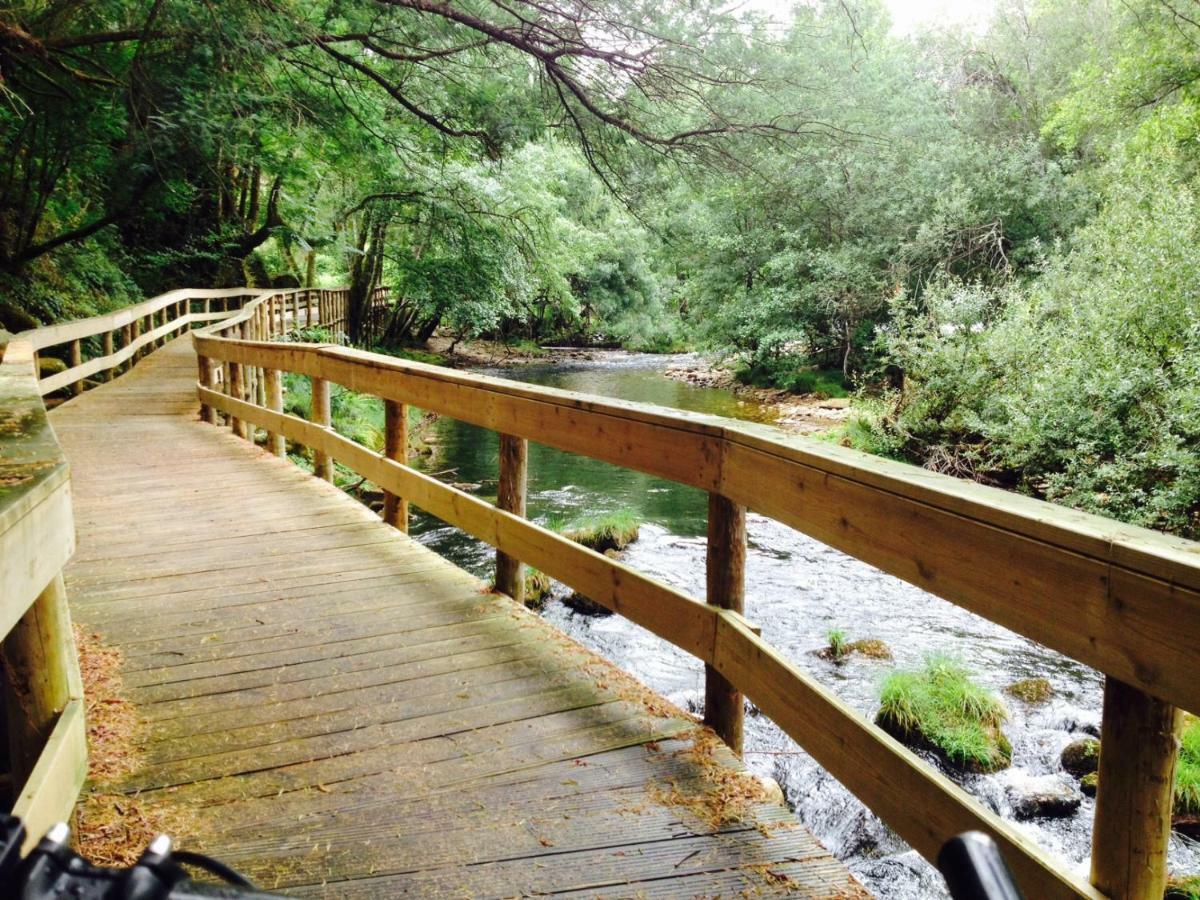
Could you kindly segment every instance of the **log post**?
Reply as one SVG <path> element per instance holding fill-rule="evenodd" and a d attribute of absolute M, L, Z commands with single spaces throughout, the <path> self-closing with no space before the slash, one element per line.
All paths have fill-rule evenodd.
<path fill-rule="evenodd" d="M 114 352 L 114 335 L 112 331 L 106 331 L 103 335 L 102 341 L 103 343 L 103 353 L 106 358 L 111 358 Z M 114 377 L 114 369 L 111 361 L 106 368 L 104 374 L 104 381 L 112 381 Z"/>
<path fill-rule="evenodd" d="M 129 347 L 133 339 L 133 331 L 132 324 L 128 324 L 122 327 L 122 349 Z M 125 364 L 124 371 L 129 371 L 134 366 L 134 357 L 131 355 L 127 360 Z"/>
<path fill-rule="evenodd" d="M 227 377 L 228 395 L 237 400 L 245 400 L 245 395 L 242 366 L 235 362 L 227 362 Z M 248 424 L 236 416 L 231 414 L 229 420 L 231 430 L 235 435 L 244 439 L 249 439 Z"/>
<path fill-rule="evenodd" d="M 264 369 L 264 378 L 266 397 L 266 406 L 271 410 L 281 414 L 283 410 L 283 390 L 282 375 L 280 371 L 275 369 Z M 284 435 L 268 430 L 268 449 L 275 455 L 282 458 L 286 455 L 286 445 Z"/>
<path fill-rule="evenodd" d="M 522 517 L 526 516 L 527 468 L 528 443 L 525 439 L 501 433 L 499 448 L 499 475 L 497 504 L 498 508 Z M 496 590 L 509 596 L 518 603 L 524 604 L 524 577 L 523 566 L 520 561 L 497 550 L 495 582 Z"/>
<path fill-rule="evenodd" d="M 408 465 L 408 405 L 392 400 L 385 400 L 385 454 L 387 458 Z M 384 498 L 383 520 L 404 533 L 408 531 L 408 501 L 402 497 L 385 491 Z"/>
<path fill-rule="evenodd" d="M 215 388 L 215 368 L 212 360 L 204 356 L 198 356 L 198 369 L 199 381 L 202 386 L 211 390 Z M 209 424 L 217 424 L 217 411 L 212 406 L 202 403 L 200 409 L 201 420 Z"/>
<path fill-rule="evenodd" d="M 311 377 L 311 421 L 323 428 L 330 429 L 332 424 L 331 415 L 331 396 L 329 382 L 324 379 Z M 322 450 L 314 448 L 314 475 L 330 482 L 334 482 L 334 473 L 333 462 L 329 455 Z"/>
<path fill-rule="evenodd" d="M 1182 711 L 1108 675 L 1105 682 L 1098 781 L 1091 861 L 1091 884 L 1111 898 L 1162 898 L 1167 876 L 1167 849 L 1172 815 L 1175 766 L 1183 720 Z"/>
<path fill-rule="evenodd" d="M 746 517 L 745 508 L 720 495 L 709 493 L 708 509 L 707 554 L 706 564 L 707 602 L 711 605 L 740 613 L 744 612 L 744 578 L 746 551 Z M 706 665 L 704 721 L 738 756 L 742 756 L 744 714 L 742 694 L 714 668 Z"/>
<path fill-rule="evenodd" d="M 71 342 L 70 353 L 70 367 L 75 368 L 82 365 L 82 353 L 81 340 L 77 339 Z M 77 396 L 83 392 L 84 384 L 82 379 L 72 383 L 71 388 L 71 393 Z"/>
<path fill-rule="evenodd" d="M 6 716 L 13 785 L 17 792 L 24 785 L 53 729 L 59 715 L 71 699 L 83 697 L 77 655 L 63 580 L 60 573 L 45 588 L 3 642 L 3 660 Z"/>

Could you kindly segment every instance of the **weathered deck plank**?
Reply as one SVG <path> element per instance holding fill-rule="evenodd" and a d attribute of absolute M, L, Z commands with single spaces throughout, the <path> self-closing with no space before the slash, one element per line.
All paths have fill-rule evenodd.
<path fill-rule="evenodd" d="M 862 889 L 780 805 L 751 801 L 740 820 L 716 824 L 668 795 L 701 796 L 738 765 L 728 752 L 694 744 L 695 724 L 541 621 L 387 525 L 335 488 L 197 419 L 191 340 L 184 338 L 157 352 L 131 373 L 60 406 L 51 417 L 72 466 L 80 549 L 66 575 L 74 617 L 123 650 L 125 687 L 140 719 L 138 766 L 114 789 L 140 793 L 139 803 L 187 826 L 180 843 L 214 852 L 249 872 L 265 886 L 301 895 L 367 897 L 400 895 L 509 896 L 546 893 L 672 897 L 782 893 L 810 897 L 863 897 Z"/>

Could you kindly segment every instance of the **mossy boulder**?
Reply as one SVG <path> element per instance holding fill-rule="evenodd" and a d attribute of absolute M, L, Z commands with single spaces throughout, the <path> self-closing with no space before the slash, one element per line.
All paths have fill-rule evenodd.
<path fill-rule="evenodd" d="M 38 357 L 39 378 L 45 378 L 66 371 L 68 367 L 65 361 L 54 357 L 46 356 Z"/>
<path fill-rule="evenodd" d="M 1100 747 L 1100 742 L 1094 738 L 1085 738 L 1071 742 L 1065 747 L 1061 755 L 1061 763 L 1064 770 L 1078 778 L 1098 771 Z"/>
<path fill-rule="evenodd" d="M 829 633 L 830 644 L 816 653 L 824 659 L 839 663 L 856 654 L 870 659 L 883 660 L 889 660 L 893 658 L 893 654 L 887 644 L 882 640 L 871 638 L 850 641 L 846 640 L 844 635 L 837 630 Z"/>
<path fill-rule="evenodd" d="M 1001 727 L 1007 719 L 1007 711 L 998 696 L 974 682 L 965 668 L 958 661 L 942 656 L 930 656 L 921 669 L 894 672 L 885 679 L 881 691 L 881 707 L 874 721 L 885 731 L 910 746 L 931 751 L 949 766 L 965 771 L 981 773 L 994 772 L 1011 765 L 1012 748 Z"/>
<path fill-rule="evenodd" d="M 1080 789 L 1083 794 L 1088 797 L 1095 797 L 1098 789 L 1098 772 L 1093 772 L 1083 776 L 1080 781 Z"/>
<path fill-rule="evenodd" d="M 618 511 L 613 513 L 606 514 L 576 521 L 569 527 L 560 529 L 564 537 L 598 552 L 621 551 L 639 538 L 641 521 L 630 511 Z"/>
<path fill-rule="evenodd" d="M 1046 702 L 1053 694 L 1053 689 L 1048 679 L 1039 677 L 1032 677 L 1019 680 L 1009 685 L 1004 689 L 1006 693 L 1026 703 L 1035 704 Z"/>

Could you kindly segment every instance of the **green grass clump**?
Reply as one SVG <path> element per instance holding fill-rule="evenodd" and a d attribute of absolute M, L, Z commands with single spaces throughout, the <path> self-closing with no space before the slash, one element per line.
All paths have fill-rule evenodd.
<path fill-rule="evenodd" d="M 1200 816 L 1200 718 L 1188 715 L 1185 720 L 1176 770 L 1174 792 L 1174 811 L 1177 816 Z"/>
<path fill-rule="evenodd" d="M 1007 767 L 1011 761 L 1011 746 L 1000 728 L 1008 715 L 1001 700 L 992 692 L 976 684 L 961 663 L 944 656 L 930 656 L 920 670 L 892 672 L 885 680 L 881 689 L 881 706 L 875 722 L 895 737 L 909 744 L 930 749 L 949 764 L 969 771 L 990 772 Z"/>
<path fill-rule="evenodd" d="M 1181 878 L 1169 878 L 1163 900 L 1200 900 L 1200 875 Z"/>
<path fill-rule="evenodd" d="M 558 526 L 552 522 L 550 527 L 569 539 L 598 552 L 609 550 L 621 551 L 638 538 L 640 532 L 641 520 L 633 511 L 627 509 L 576 520 L 566 526 Z"/>
<path fill-rule="evenodd" d="M 828 632 L 827 637 L 829 654 L 835 660 L 840 660 L 844 658 L 847 653 L 847 640 L 845 632 L 839 629 L 833 629 Z"/>

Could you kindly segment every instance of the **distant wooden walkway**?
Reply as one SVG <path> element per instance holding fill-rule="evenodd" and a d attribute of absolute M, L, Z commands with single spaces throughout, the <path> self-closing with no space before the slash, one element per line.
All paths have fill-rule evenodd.
<path fill-rule="evenodd" d="M 754 784 L 725 749 L 694 741 L 696 724 L 539 619 L 392 528 L 335 488 L 197 418 L 196 361 L 189 336 L 169 344 L 122 378 L 75 398 L 51 414 L 71 464 L 79 548 L 65 576 L 74 618 L 122 650 L 126 694 L 136 706 L 141 751 L 137 768 L 117 786 L 172 825 L 181 845 L 210 851 L 251 875 L 263 887 L 300 895 L 367 897 L 411 895 L 755 896 L 858 897 L 864 892 L 780 804 L 755 795 Z M 730 811 L 741 820 L 715 823 Z"/>

